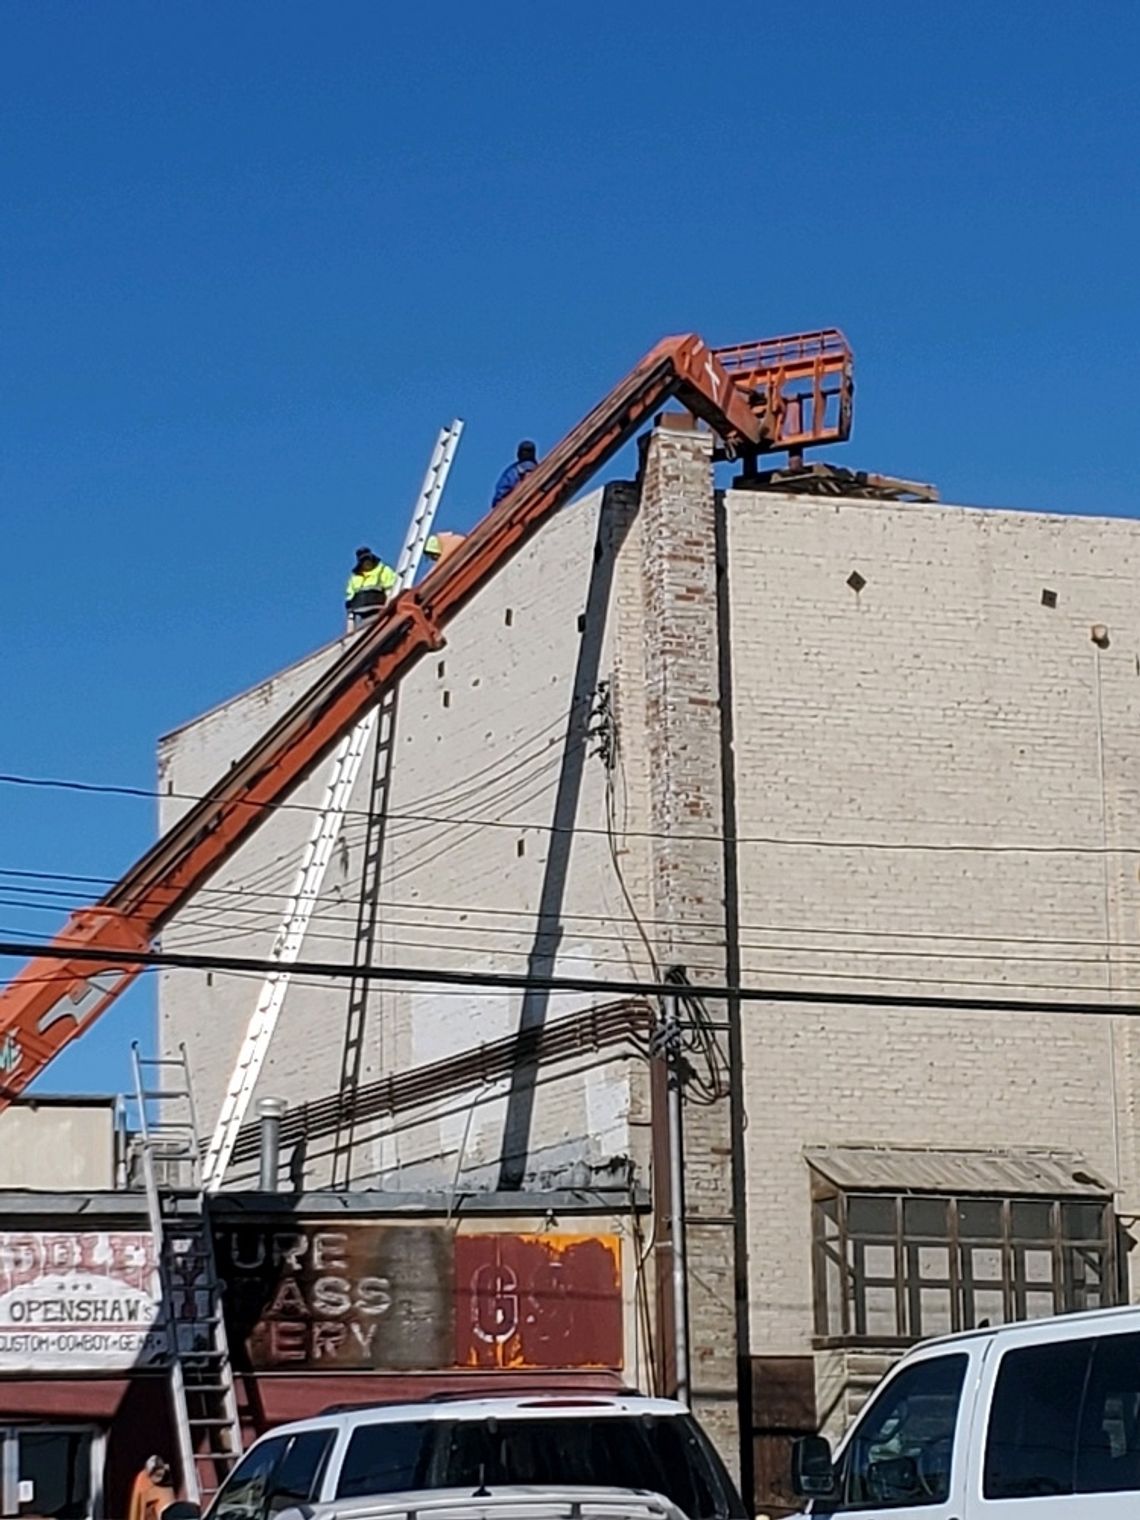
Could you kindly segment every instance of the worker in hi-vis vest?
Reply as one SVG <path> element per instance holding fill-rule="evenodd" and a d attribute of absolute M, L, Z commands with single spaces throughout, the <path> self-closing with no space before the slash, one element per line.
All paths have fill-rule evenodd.
<path fill-rule="evenodd" d="M 464 535 L 445 531 L 440 533 L 431 535 L 426 542 L 424 550 L 425 556 L 438 563 L 449 557 L 464 541 Z"/>
<path fill-rule="evenodd" d="M 346 607 L 355 626 L 375 615 L 384 605 L 390 591 L 396 586 L 396 574 L 391 567 L 381 562 L 369 547 L 364 546 L 357 549 L 355 566 L 346 584 Z"/>

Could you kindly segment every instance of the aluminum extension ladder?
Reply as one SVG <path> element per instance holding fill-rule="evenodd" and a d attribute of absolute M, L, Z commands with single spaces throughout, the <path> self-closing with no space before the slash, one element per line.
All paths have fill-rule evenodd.
<path fill-rule="evenodd" d="M 242 1453 L 242 1437 L 209 1217 L 199 1174 L 201 1147 L 184 1045 L 175 1059 L 142 1058 L 136 1042 L 132 1051 L 144 1185 L 162 1295 L 161 1323 L 166 1338 L 171 1396 L 184 1491 L 188 1500 L 203 1504 L 216 1492 Z M 158 1104 L 158 1118 L 152 1118 L 152 1105 Z"/>
<path fill-rule="evenodd" d="M 245 1117 L 291 981 L 290 966 L 297 960 L 319 899 L 320 893 L 381 708 L 374 709 L 341 740 L 331 760 L 323 798 L 269 957 L 282 969 L 272 971 L 263 983 L 233 1071 L 203 1165 L 203 1185 L 207 1192 L 217 1191 L 222 1182 Z M 396 568 L 395 594 L 411 585 L 419 568 L 464 425 L 458 418 L 440 431 L 419 493 Z"/>

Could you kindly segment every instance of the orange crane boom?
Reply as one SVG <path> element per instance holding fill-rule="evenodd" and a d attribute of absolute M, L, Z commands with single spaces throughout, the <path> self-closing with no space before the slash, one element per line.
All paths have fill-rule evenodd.
<path fill-rule="evenodd" d="M 458 548 L 417 586 L 402 593 L 347 645 L 341 655 L 194 807 L 157 841 L 95 905 L 77 910 L 52 942 L 57 954 L 32 959 L 0 996 L 0 1112 L 40 1074 L 56 1054 L 88 1027 L 140 973 L 129 957 L 146 950 L 160 930 L 370 708 L 425 652 L 442 648 L 444 627 L 561 505 L 575 495 L 656 409 L 674 396 L 718 434 L 727 455 L 753 455 L 846 439 L 851 425 L 852 355 L 841 333 L 833 329 L 714 351 L 694 334 L 664 339 L 485 517 Z M 68 959 L 57 952 L 71 948 L 106 950 L 108 961 Z"/>

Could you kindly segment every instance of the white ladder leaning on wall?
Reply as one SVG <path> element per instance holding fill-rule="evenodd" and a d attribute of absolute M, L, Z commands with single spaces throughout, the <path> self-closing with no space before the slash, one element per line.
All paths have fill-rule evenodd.
<path fill-rule="evenodd" d="M 377 724 L 378 706 L 340 741 L 331 761 L 322 801 L 269 956 L 279 968 L 269 973 L 261 987 L 203 1163 L 204 1191 L 215 1192 L 220 1188 L 265 1059 L 291 979 L 290 966 L 297 960 L 318 902 L 323 881 L 342 828 L 360 770 Z M 395 594 L 411 585 L 418 571 L 464 424 L 458 418 L 440 432 L 414 508 L 396 568 Z"/>

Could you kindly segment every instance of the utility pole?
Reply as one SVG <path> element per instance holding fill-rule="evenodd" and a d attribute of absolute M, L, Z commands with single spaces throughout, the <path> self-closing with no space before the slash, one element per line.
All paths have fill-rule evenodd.
<path fill-rule="evenodd" d="M 656 1042 L 656 1050 L 666 1063 L 667 1098 L 666 1102 L 672 1283 L 672 1302 L 675 1380 L 674 1397 L 688 1408 L 691 1400 L 691 1384 L 687 1266 L 685 1228 L 683 1094 L 684 1063 L 678 994 L 671 992 L 662 999 L 663 1021 Z"/>

